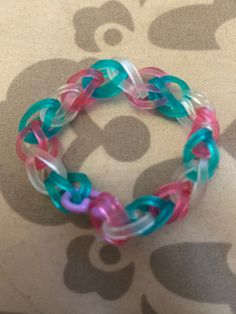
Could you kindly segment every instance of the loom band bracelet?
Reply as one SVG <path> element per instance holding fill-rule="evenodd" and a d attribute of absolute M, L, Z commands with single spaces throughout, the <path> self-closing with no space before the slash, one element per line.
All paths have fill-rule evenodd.
<path fill-rule="evenodd" d="M 68 106 L 68 110 L 73 111 L 78 111 L 84 108 L 84 106 L 89 104 L 93 102 L 95 100 L 92 96 L 94 90 L 104 83 L 105 79 L 102 73 L 95 69 L 91 68 L 89 69 L 85 69 L 81 70 L 70 77 L 67 81 L 68 85 L 72 83 L 80 86 L 81 91 L 79 95 L 74 99 L 73 103 Z M 89 82 L 86 87 L 82 88 L 82 79 L 86 79 L 85 78 L 89 80 Z"/>
<path fill-rule="evenodd" d="M 183 163 L 185 164 L 192 163 L 193 165 L 193 162 L 196 157 L 193 152 L 193 149 L 199 145 L 200 143 L 204 143 L 204 144 L 207 148 L 209 152 L 208 173 L 208 177 L 211 178 L 214 174 L 217 167 L 218 167 L 220 155 L 219 157 L 219 151 L 216 142 L 212 137 L 212 131 L 206 128 L 203 128 L 192 134 L 185 145 L 183 155 Z M 195 169 L 187 174 L 187 176 L 190 180 L 195 181 L 197 180 L 197 169 Z"/>
<path fill-rule="evenodd" d="M 111 80 L 99 87 L 93 92 L 92 97 L 97 98 L 101 98 L 103 99 L 112 97 L 116 96 L 122 92 L 122 90 L 119 86 L 122 82 L 128 78 L 128 75 L 124 68 L 122 67 L 120 63 L 114 60 L 110 59 L 106 59 L 104 60 L 100 60 L 93 64 L 91 67 L 92 68 L 102 72 L 103 76 L 107 79 L 109 79 L 108 72 L 108 70 L 115 71 L 117 72 L 117 75 Z M 87 87 L 91 80 L 91 78 L 83 78 L 82 81 L 82 87 L 85 88 Z"/>
<path fill-rule="evenodd" d="M 61 129 L 60 127 L 58 128 L 51 128 L 49 122 L 53 120 L 54 116 L 55 109 L 59 109 L 61 103 L 57 100 L 52 98 L 48 98 L 37 102 L 32 105 L 25 113 L 20 121 L 19 126 L 19 132 L 29 125 L 28 120 L 29 120 L 43 109 L 48 109 L 46 114 L 47 118 L 48 124 L 42 123 L 42 129 L 47 138 L 51 138 L 57 134 Z M 36 144 L 38 143 L 36 138 L 34 134 L 31 132 L 25 138 L 25 142 L 32 144 Z"/>
<path fill-rule="evenodd" d="M 36 167 L 35 162 L 35 158 L 37 158 L 43 162 L 47 165 L 47 169 L 50 173 L 50 171 L 55 172 L 61 175 L 62 176 L 66 177 L 67 173 L 65 168 L 60 159 L 54 157 L 49 153 L 36 147 L 33 147 L 33 153 L 26 161 L 26 170 L 29 180 L 35 189 L 42 194 L 43 194 L 47 195 L 48 193 L 44 183 L 45 181 L 41 179 L 39 175 L 39 171 Z M 45 171 L 45 169 L 42 170 Z"/>
<path fill-rule="evenodd" d="M 38 120 L 35 120 L 31 122 L 30 126 L 24 128 L 18 135 L 16 141 L 16 151 L 20 159 L 26 162 L 26 160 L 30 157 L 32 157 L 32 152 L 29 156 L 29 153 L 24 152 L 23 148 L 24 144 L 24 140 L 25 136 L 31 132 L 33 132 L 38 142 L 38 147 L 43 150 L 45 151 L 49 151 L 50 155 L 54 156 L 52 157 L 57 157 L 59 152 L 59 142 L 57 138 L 53 137 L 49 143 L 48 140 L 41 128 L 42 122 Z M 37 170 L 41 170 L 47 167 L 47 165 L 36 157 L 35 160 L 35 165 Z"/>
<path fill-rule="evenodd" d="M 114 211 L 113 201 L 109 201 L 109 197 L 105 197 L 104 204 L 98 204 L 97 209 L 100 208 L 97 215 L 94 209 L 88 214 L 97 221 L 99 233 L 103 227 L 107 223 L 110 228 L 118 228 L 115 232 L 120 233 L 122 227 L 122 234 L 120 234 L 123 238 L 119 240 L 114 240 L 105 235 L 104 238 L 113 243 L 125 241 L 124 235 L 126 232 L 126 239 L 136 234 L 143 235 L 152 232 L 152 228 L 157 227 L 157 219 L 161 224 L 161 217 L 163 221 L 167 216 L 163 214 L 168 208 L 172 210 L 172 218 L 173 216 L 175 203 L 170 200 L 163 199 L 159 202 L 165 202 L 162 209 L 161 203 L 152 210 L 151 206 L 146 204 L 136 204 L 135 207 L 129 216 L 127 211 L 122 211 L 122 215 L 127 212 L 128 218 L 126 219 L 117 214 L 117 210 Z M 207 118 L 206 121 L 207 125 L 203 124 L 200 129 L 193 133 L 186 144 L 187 152 L 191 158 L 186 158 L 191 168 L 185 172 L 186 177 L 185 180 L 190 179 L 187 177 L 196 171 L 196 180 L 190 180 L 194 186 L 193 190 L 191 194 L 191 199 L 195 192 L 201 192 L 201 186 L 205 187 L 209 179 L 210 166 L 213 158 L 214 158 L 213 153 L 214 150 L 210 150 L 212 143 L 216 145 L 216 142 L 214 138 L 211 123 Z M 60 204 L 63 193 L 67 191 L 71 193 L 72 202 L 77 202 L 81 204 L 86 196 L 81 196 L 80 194 L 83 189 L 82 185 L 78 190 L 70 181 L 67 181 L 67 174 L 65 174 L 65 179 L 59 177 L 62 175 L 58 173 L 56 182 L 53 182 L 55 174 L 54 170 L 52 169 L 53 165 L 53 161 L 48 160 L 45 156 L 45 154 L 51 155 L 49 152 L 42 150 L 45 158 L 49 163 L 52 162 L 51 169 L 49 165 L 49 175 L 44 182 L 47 189 L 47 181 L 52 185 L 46 190 L 50 193 L 49 188 L 51 188 L 54 194 L 50 195 L 55 204 L 58 202 L 58 207 L 65 212 L 69 212 Z M 152 94 L 154 100 L 166 99 L 166 103 L 161 107 L 171 109 L 174 114 L 178 113 L 176 106 L 170 103 L 165 94 L 166 90 L 161 85 L 161 89 L 155 85 L 155 90 L 147 94 L 150 101 L 150 94 Z M 177 99 L 186 111 L 186 116 L 191 120 L 191 124 L 194 121 L 189 110 L 191 104 L 193 109 L 192 111 L 196 119 L 195 101 L 190 92 L 189 95 L 182 95 L 182 99 Z M 44 117 L 42 125 L 48 127 L 49 131 L 53 128 L 53 120 L 58 117 L 59 114 L 58 109 L 60 108 L 55 106 L 48 109 L 46 113 L 46 120 Z M 30 155 L 27 159 L 26 167 L 32 166 L 32 168 L 35 172 L 36 179 L 38 179 L 37 183 L 41 183 L 39 175 L 41 172 L 37 171 L 35 164 L 36 157 Z M 209 137 L 205 136 L 192 143 L 192 148 L 189 144 L 195 135 L 195 134 L 202 130 L 206 130 L 211 133 Z M 58 100 L 60 106 L 65 110 L 64 105 L 70 104 L 73 95 L 68 91 L 60 98 L 64 100 L 64 104 Z M 112 217 L 112 220 L 105 220 L 98 216 L 108 199 L 108 209 L 111 215 L 107 215 L 107 219 Z M 199 158 L 201 144 L 209 150 L 209 158 Z M 177 94 L 173 90 L 172 84 L 176 84 L 177 83 L 170 80 L 165 84 L 165 88 L 175 96 Z M 141 219 L 147 219 L 146 215 L 151 215 L 153 223 L 148 225 L 140 224 Z M 62 116 L 58 122 L 62 123 L 65 118 L 63 115 L 66 112 L 62 111 Z M 158 80 L 164 80 L 168 75 L 154 78 Z M 102 69 L 105 73 L 105 77 L 108 78 L 107 74 L 108 68 Z M 26 136 L 32 135 L 34 136 L 37 144 L 36 136 L 32 132 Z M 100 196 L 100 195 L 93 200 L 93 202 L 97 202 Z M 170 199 L 176 197 L 176 195 L 170 195 Z M 93 91 L 93 94 L 100 88 L 99 87 Z M 114 77 L 114 81 L 119 74 L 119 73 Z M 187 102 L 185 107 L 182 102 Z M 204 114 L 202 112 L 201 117 L 203 119 Z M 176 118 L 181 119 L 177 114 Z M 39 149 L 41 148 L 36 146 L 35 149 Z M 134 224 L 136 229 L 133 231 Z M 84 78 L 87 79 L 92 80 L 92 78 Z M 26 120 L 26 128 L 30 123 L 28 125 Z M 146 196 L 150 198 L 155 196 Z M 166 224 L 169 220 L 169 217 L 166 221 Z M 109 85 L 107 83 L 102 86 Z M 124 222 L 124 226 L 120 225 Z M 126 82 L 130 82 L 127 79 Z M 177 85 L 179 89 L 180 88 L 178 84 Z M 186 157 L 184 153 L 184 159 Z M 50 157 L 55 159 L 56 159 L 52 156 Z M 34 119 L 33 115 L 31 118 Z"/>
<path fill-rule="evenodd" d="M 65 209 L 73 213 L 79 213 L 83 214 L 88 212 L 88 209 L 91 203 L 91 200 L 96 198 L 101 192 L 91 189 L 91 193 L 90 193 L 89 197 L 85 198 L 80 202 L 82 203 L 75 203 L 73 202 L 72 193 L 68 191 L 64 192 L 61 198 L 61 204 L 63 207 Z"/>
<path fill-rule="evenodd" d="M 80 204 L 83 200 L 84 198 L 88 198 L 88 197 L 91 193 L 91 189 L 92 189 L 90 180 L 88 178 L 85 174 L 81 173 L 68 173 L 66 178 L 62 176 L 55 172 L 52 172 L 47 179 L 47 183 L 48 183 L 55 188 L 53 189 L 57 191 L 61 191 L 60 192 L 53 195 L 49 194 L 51 198 L 56 197 L 56 201 L 61 204 L 61 192 L 67 192 L 68 190 L 71 194 L 71 198 L 74 203 L 76 203 Z M 79 189 L 74 187 L 73 182 L 74 184 L 79 183 Z"/>
<path fill-rule="evenodd" d="M 162 185 L 159 189 L 154 192 L 154 195 L 159 197 L 161 198 L 174 200 L 172 199 L 175 198 L 175 203 L 173 215 L 171 217 L 168 221 L 167 224 L 172 223 L 178 219 L 181 219 L 187 214 L 190 200 L 190 197 L 193 185 L 190 181 L 178 181 L 176 182 L 172 182 L 163 186 Z M 175 197 L 172 196 L 174 195 Z"/>
<path fill-rule="evenodd" d="M 160 89 L 162 96 L 163 97 L 167 99 L 167 104 L 164 106 L 158 107 L 158 111 L 165 116 L 169 118 L 177 118 L 186 117 L 188 114 L 186 110 L 182 104 L 181 103 L 182 100 L 189 95 L 190 89 L 188 85 L 182 80 L 174 76 L 168 75 L 167 75 L 160 77 L 156 77 L 150 80 L 149 83 L 154 85 L 155 86 Z M 174 95 L 172 91 L 171 93 L 170 87 L 173 83 L 177 85 L 181 91 L 182 95 L 181 99 L 177 99 Z M 152 94 L 148 96 L 152 99 L 155 99 L 157 96 L 160 97 L 160 94 L 155 95 Z"/>
<path fill-rule="evenodd" d="M 119 86 L 123 91 L 124 93 L 129 94 L 134 94 L 139 98 L 143 99 L 147 97 L 148 95 L 146 87 L 140 74 L 136 67 L 129 60 L 116 58 L 112 60 L 114 60 L 120 63 L 121 65 L 125 70 L 128 75 L 128 76 L 127 80 L 123 81 Z M 111 80 L 115 77 L 116 73 L 117 72 L 113 70 L 108 68 L 107 72 L 108 74 L 109 79 Z"/>

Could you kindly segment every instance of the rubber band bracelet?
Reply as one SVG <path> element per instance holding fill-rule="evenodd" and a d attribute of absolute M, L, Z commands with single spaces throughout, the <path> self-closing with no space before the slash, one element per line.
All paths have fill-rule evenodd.
<path fill-rule="evenodd" d="M 88 214 L 93 225 L 101 237 L 112 244 L 121 245 L 134 236 L 146 236 L 162 226 L 183 218 L 187 214 L 190 204 L 194 203 L 203 196 L 209 181 L 213 176 L 218 166 L 219 160 L 218 142 L 220 130 L 214 109 L 209 101 L 202 94 L 192 91 L 184 81 L 174 76 L 168 74 L 159 68 L 149 67 L 137 70 L 133 64 L 124 59 L 99 60 L 88 69 L 81 70 L 70 77 L 65 85 L 56 90 L 56 97 L 42 100 L 34 104 L 26 111 L 19 124 L 19 133 L 16 143 L 16 149 L 19 156 L 25 163 L 27 174 L 34 188 L 41 193 L 49 196 L 56 207 L 64 213 Z M 183 165 L 173 176 L 172 182 L 160 187 L 151 195 L 142 196 L 124 207 L 115 196 L 107 192 L 101 192 L 94 189 L 89 178 L 83 173 L 68 173 L 59 157 L 59 143 L 57 136 L 62 127 L 74 119 L 80 111 L 85 110 L 87 106 L 99 99 L 111 98 L 123 92 L 133 106 L 139 109 L 153 110 L 170 119 L 177 119 L 188 131 L 187 141 L 183 151 Z"/>

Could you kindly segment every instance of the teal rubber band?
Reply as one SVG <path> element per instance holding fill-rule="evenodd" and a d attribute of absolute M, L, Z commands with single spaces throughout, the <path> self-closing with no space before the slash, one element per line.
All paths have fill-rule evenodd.
<path fill-rule="evenodd" d="M 42 128 L 42 129 L 47 137 L 50 138 L 54 136 L 56 134 L 61 130 L 61 127 L 51 128 L 50 127 L 50 121 L 52 121 L 53 120 L 55 111 L 59 109 L 60 105 L 60 102 L 56 99 L 51 98 L 47 98 L 42 100 L 35 103 L 26 111 L 21 120 L 19 124 L 19 131 L 22 131 L 27 125 L 28 120 L 34 115 L 38 112 L 39 112 L 43 109 L 48 109 L 45 117 L 47 121 L 46 125 L 43 121 Z M 38 143 L 36 138 L 32 131 L 24 139 L 27 143 L 36 144 Z"/>
<path fill-rule="evenodd" d="M 58 188 L 62 190 L 67 191 L 71 189 L 73 189 L 73 185 L 69 182 L 70 181 L 57 173 L 53 171 L 52 171 L 49 177 L 50 177 L 50 179 L 54 185 L 58 187 Z"/>
<path fill-rule="evenodd" d="M 87 175 L 83 173 L 79 173 L 73 172 L 72 173 L 68 173 L 68 180 L 73 183 L 75 183 L 79 182 L 80 185 L 79 190 L 80 194 L 82 198 L 83 199 L 89 197 L 89 194 L 90 196 L 92 190 L 92 186 L 91 182 L 87 176 Z M 78 195 L 78 192 L 77 193 Z M 73 196 L 73 193 L 72 194 Z"/>
<path fill-rule="evenodd" d="M 52 108 L 48 109 L 46 112 L 44 117 L 43 126 L 48 127 L 46 128 L 50 129 L 53 121 L 58 110 L 57 106 Z M 62 126 L 65 119 L 65 117 L 61 117 L 61 119 L 60 119 Z"/>
<path fill-rule="evenodd" d="M 62 213 L 66 213 L 67 214 L 71 212 L 67 210 L 62 206 L 60 201 L 62 196 L 62 191 L 64 190 L 58 190 L 54 184 L 49 176 L 46 180 L 45 178 L 44 184 L 46 188 L 50 198 L 56 208 L 58 208 Z"/>
<path fill-rule="evenodd" d="M 51 172 L 50 176 L 44 181 L 46 187 L 49 195 L 53 202 L 56 207 L 62 211 L 68 213 L 68 211 L 64 209 L 61 203 L 61 197 L 63 192 L 69 191 L 72 195 L 72 199 L 75 204 L 80 204 L 84 198 L 86 198 L 91 194 L 92 186 L 90 181 L 86 175 L 82 173 L 68 173 L 67 179 L 66 179 L 55 172 Z M 79 189 L 75 189 L 75 187 L 70 183 L 75 183 L 78 181 L 80 185 Z"/>
<path fill-rule="evenodd" d="M 147 195 L 134 200 L 133 202 L 126 206 L 126 210 L 129 218 L 132 222 L 138 219 L 137 215 L 137 211 L 145 212 L 149 212 L 150 211 L 150 207 L 154 207 L 159 208 L 160 212 L 155 218 L 155 222 L 153 226 L 147 230 L 142 233 L 143 236 L 147 235 L 153 232 L 157 229 L 163 226 L 169 220 L 173 213 L 174 209 L 174 204 L 173 202 L 168 200 L 168 201 L 153 195 Z"/>
<path fill-rule="evenodd" d="M 152 84 L 159 89 L 160 89 L 160 93 L 153 93 L 153 92 L 149 94 L 150 99 L 153 100 L 161 98 L 166 98 L 168 102 L 164 105 L 157 108 L 158 111 L 165 116 L 169 118 L 177 118 L 186 117 L 188 114 L 181 102 L 185 97 L 189 97 L 190 89 L 186 82 L 174 76 L 168 75 L 160 77 L 158 77 L 152 78 L 154 79 L 149 80 L 149 83 Z M 182 92 L 183 95 L 181 100 L 178 100 L 171 92 L 167 86 L 168 83 L 173 83 L 177 84 L 180 88 Z"/>
<path fill-rule="evenodd" d="M 107 69 L 110 69 L 118 71 L 118 74 L 111 80 L 107 83 L 95 89 L 95 90 L 92 95 L 92 97 L 97 98 L 108 98 L 113 97 L 121 93 L 122 89 L 117 85 L 119 85 L 125 80 L 128 78 L 128 75 L 120 63 L 114 60 L 108 59 L 104 59 L 106 60 L 100 60 L 93 64 L 91 67 L 102 72 L 105 78 L 108 78 L 107 71 Z M 82 79 L 82 88 L 86 88 L 90 82 L 91 82 L 92 78 L 86 77 Z"/>
<path fill-rule="evenodd" d="M 190 137 L 187 142 L 184 148 L 183 157 L 183 162 L 184 164 L 188 164 L 194 160 L 195 159 L 196 161 L 196 158 L 192 151 L 199 144 L 203 142 L 204 142 L 209 151 L 210 155 L 208 169 L 208 177 L 211 178 L 214 174 L 218 166 L 220 158 L 220 154 L 216 142 L 213 138 L 212 133 L 212 131 L 206 128 L 201 128 Z M 188 178 L 193 181 L 197 182 L 197 169 L 187 173 L 187 178 Z"/>

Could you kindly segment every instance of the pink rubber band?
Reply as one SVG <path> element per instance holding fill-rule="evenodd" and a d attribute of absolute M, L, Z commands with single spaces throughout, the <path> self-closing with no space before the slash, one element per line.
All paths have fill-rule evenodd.
<path fill-rule="evenodd" d="M 172 216 L 167 223 L 171 223 L 178 219 L 182 219 L 187 213 L 189 208 L 190 198 L 191 193 L 192 189 L 192 185 L 190 181 L 181 181 L 177 182 L 173 182 L 160 187 L 157 191 L 153 194 L 162 198 L 168 199 L 173 194 L 178 196 L 174 209 L 174 212 Z"/>
<path fill-rule="evenodd" d="M 49 146 L 48 140 L 41 128 L 42 122 L 38 120 L 33 120 L 30 124 L 30 125 L 26 127 L 18 134 L 16 142 L 16 150 L 18 155 L 20 159 L 27 163 L 28 155 L 23 150 L 23 145 L 25 137 L 30 133 L 33 132 L 38 142 L 37 146 L 43 150 L 48 151 L 50 145 L 50 151 L 49 149 L 50 154 L 54 157 L 58 157 L 59 147 L 59 142 L 57 138 L 58 137 L 53 137 L 50 142 Z M 36 169 L 41 170 L 47 167 L 46 166 L 46 165 L 36 157 L 35 160 Z"/>
<path fill-rule="evenodd" d="M 123 225 L 124 221 L 127 221 L 127 215 L 124 208 L 120 202 L 111 194 L 107 192 L 102 192 L 96 199 L 92 200 L 89 209 L 89 215 L 92 223 L 96 230 L 99 231 L 101 230 L 104 221 L 107 221 L 110 226 L 119 226 Z M 109 242 L 118 245 L 124 244 L 128 240 L 114 240 L 107 237 L 103 234 L 102 236 Z"/>
<path fill-rule="evenodd" d="M 132 105 L 140 109 L 151 109 L 156 108 L 165 104 L 166 100 L 165 99 L 151 100 L 147 99 L 149 98 L 141 99 L 143 98 L 138 98 L 136 94 L 134 93 L 125 93 L 126 96 Z M 167 75 L 167 73 L 160 69 L 155 67 L 146 67 L 138 71 L 140 75 L 144 76 L 161 77 L 165 75 Z M 150 84 L 145 85 L 147 92 L 161 92 L 157 88 Z"/>
<path fill-rule="evenodd" d="M 67 110 L 72 111 L 76 111 L 83 110 L 85 106 L 89 104 L 95 100 L 91 96 L 95 89 L 101 85 L 105 80 L 103 75 L 101 72 L 91 68 L 89 69 L 85 69 L 81 70 L 73 75 L 68 79 L 67 83 L 75 83 L 79 84 L 82 78 L 88 77 L 93 78 L 89 85 L 81 92 L 81 93 L 73 102 L 67 109 Z"/>
<path fill-rule="evenodd" d="M 220 129 L 218 121 L 217 121 L 215 113 L 210 108 L 206 107 L 200 107 L 196 109 L 196 117 L 194 121 L 193 122 L 191 131 L 188 137 L 188 138 L 194 133 L 198 130 L 203 127 L 208 127 L 212 129 L 213 134 L 213 138 L 218 142 L 220 133 Z M 199 144 L 193 151 L 194 154 L 199 158 L 209 158 L 210 156 L 209 150 L 202 144 Z"/>

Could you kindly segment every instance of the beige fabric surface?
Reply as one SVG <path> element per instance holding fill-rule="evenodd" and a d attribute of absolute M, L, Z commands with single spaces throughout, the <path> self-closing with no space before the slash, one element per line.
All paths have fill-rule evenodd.
<path fill-rule="evenodd" d="M 0 313 L 88 314 L 92 313 L 107 314 L 125 313 L 160 314 L 227 314 L 236 313 L 236 170 L 236 108 L 235 104 L 236 36 L 236 0 L 121 0 L 117 1 L 89 0 L 0 0 L 0 98 L 1 103 L 0 172 L 1 179 L 0 214 Z M 48 198 L 34 191 L 29 182 L 23 164 L 15 155 L 15 141 L 19 121 L 26 109 L 37 100 L 54 95 L 56 88 L 64 84 L 67 78 L 78 70 L 91 65 L 94 59 L 121 57 L 129 59 L 139 68 L 147 66 L 157 66 L 183 79 L 195 90 L 199 90 L 209 98 L 215 106 L 221 126 L 221 160 L 219 168 L 203 200 L 193 208 L 183 221 L 167 226 L 147 237 L 135 239 L 119 249 L 107 245 L 95 239 L 95 234 L 85 217 L 61 214 L 53 206 Z M 169 182 L 174 171 L 181 163 L 181 156 L 186 134 L 178 124 L 151 113 L 137 110 L 130 106 L 125 98 L 119 97 L 96 105 L 86 113 L 82 113 L 60 136 L 63 146 L 62 156 L 68 170 L 87 172 L 96 189 L 112 191 L 125 205 L 138 196 L 153 192 L 154 187 Z"/>

